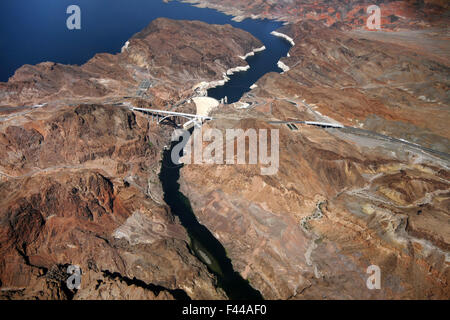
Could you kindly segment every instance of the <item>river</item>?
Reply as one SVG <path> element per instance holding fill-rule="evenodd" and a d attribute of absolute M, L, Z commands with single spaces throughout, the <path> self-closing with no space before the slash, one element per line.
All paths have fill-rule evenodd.
<path fill-rule="evenodd" d="M 281 72 L 277 65 L 280 58 L 286 56 L 290 48 L 290 43 L 269 33 L 283 26 L 281 22 L 247 19 L 241 22 L 232 21 L 231 17 L 211 9 L 200 8 L 174 1 L 168 3 L 158 0 L 81 0 L 7 0 L 0 3 L 0 81 L 6 81 L 22 64 L 35 64 L 45 61 L 51 61 L 67 64 L 83 64 L 99 52 L 117 53 L 130 37 L 144 28 L 154 19 L 161 17 L 176 19 L 197 20 L 217 24 L 229 24 L 247 31 L 262 41 L 267 49 L 246 59 L 251 69 L 231 75 L 230 80 L 223 86 L 208 90 L 208 96 L 218 99 L 228 96 L 228 103 L 238 101 L 260 77 L 269 72 Z M 164 154 L 160 176 L 166 201 L 174 215 L 178 217 L 190 236 L 190 248 L 197 258 L 202 261 L 217 278 L 218 284 L 231 299 L 262 299 L 260 292 L 256 290 L 234 270 L 224 248 L 208 229 L 198 222 L 188 200 L 179 190 L 180 167 L 171 162 L 171 150 L 166 150 Z M 68 30 L 66 26 L 66 7 L 75 4 L 81 8 L 81 30 Z"/>

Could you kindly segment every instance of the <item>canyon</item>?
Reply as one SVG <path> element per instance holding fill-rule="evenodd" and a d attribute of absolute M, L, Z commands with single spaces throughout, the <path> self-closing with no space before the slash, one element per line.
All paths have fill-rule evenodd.
<path fill-rule="evenodd" d="M 221 104 L 208 114 L 214 119 L 203 124 L 203 129 L 254 129 L 279 130 L 279 171 L 273 175 L 261 175 L 261 165 L 189 164 L 179 168 L 179 188 L 189 202 L 196 219 L 223 247 L 232 269 L 265 299 L 449 299 L 450 236 L 449 101 L 450 42 L 448 36 L 448 3 L 444 1 L 377 1 L 384 13 L 381 32 L 364 30 L 367 2 L 285 1 L 197 1 L 184 1 L 218 10 L 239 18 L 269 18 L 287 22 L 275 34 L 293 45 L 286 56 L 279 61 L 284 72 L 267 72 L 237 103 Z M 128 40 L 119 54 L 100 53 L 81 66 L 48 62 L 20 67 L 9 80 L 0 85 L 0 299 L 229 299 L 229 290 L 220 286 L 220 277 L 211 265 L 211 256 L 198 257 L 191 233 L 167 202 L 160 177 L 164 149 L 169 146 L 172 128 L 149 121 L 145 114 L 128 109 L 132 106 L 196 113 L 194 98 L 204 95 L 233 71 L 248 69 L 247 56 L 258 55 L 264 44 L 248 32 L 231 26 L 158 18 Z M 65 284 L 69 264 L 81 266 L 82 282 L 80 290 L 69 290 Z M 369 290 L 366 282 L 371 264 L 381 269 L 381 290 Z M 324 128 L 298 123 L 305 120 L 340 124 L 344 128 Z M 143 81 L 151 81 L 149 88 L 139 89 Z"/>
<path fill-rule="evenodd" d="M 165 204 L 159 178 L 161 152 L 170 138 L 171 129 L 148 122 L 145 116 L 112 104 L 117 99 L 123 99 L 127 86 L 138 87 L 141 74 L 150 72 L 159 81 L 148 91 L 153 92 L 151 102 L 138 97 L 129 100 L 138 105 L 164 106 L 181 97 L 197 83 L 216 79 L 229 69 L 247 63 L 239 57 L 262 45 L 259 41 L 246 32 L 228 26 L 208 25 L 204 23 L 158 19 L 131 39 L 127 48 L 117 55 L 99 54 L 82 66 L 68 66 L 48 62 L 20 68 L 8 83 L 1 83 L 2 102 L 1 141 L 1 261 L 0 266 L 1 294 L 3 298 L 50 299 L 171 299 L 180 297 L 195 299 L 222 299 L 227 296 L 216 286 L 214 278 L 203 264 L 190 253 L 188 234 Z M 83 272 L 82 289 L 75 293 L 66 289 L 67 264 L 79 265 Z M 182 107 L 188 111 L 196 107 L 191 101 Z M 42 102 L 46 103 L 36 107 L 25 106 Z M 180 76 L 187 74 L 191 78 L 190 82 Z M 21 105 L 22 112 L 17 113 L 16 105 Z M 203 59 L 202 66 L 198 66 L 198 59 Z"/>

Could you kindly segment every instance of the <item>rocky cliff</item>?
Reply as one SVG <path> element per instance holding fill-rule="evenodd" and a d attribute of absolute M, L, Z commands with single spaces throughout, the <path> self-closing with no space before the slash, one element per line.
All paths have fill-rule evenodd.
<path fill-rule="evenodd" d="M 176 102 L 192 92 L 192 87 L 202 81 L 208 82 L 222 80 L 227 70 L 240 66 L 244 67 L 249 65 L 239 56 L 244 56 L 253 50 L 262 46 L 261 42 L 245 31 L 226 25 L 211 25 L 198 21 L 169 20 L 162 17 L 153 21 L 143 30 L 132 37 L 122 49 L 121 53 L 114 55 L 104 53 L 98 54 L 82 66 L 66 65 L 50 62 L 46 62 L 35 65 L 25 65 L 18 69 L 7 83 L 0 83 L 0 91 L 1 105 L 29 105 L 43 102 L 68 103 L 76 103 L 82 100 L 101 103 L 121 100 L 125 96 L 135 96 L 143 79 L 151 79 L 151 86 L 146 95 L 154 105 L 162 106 Z"/>

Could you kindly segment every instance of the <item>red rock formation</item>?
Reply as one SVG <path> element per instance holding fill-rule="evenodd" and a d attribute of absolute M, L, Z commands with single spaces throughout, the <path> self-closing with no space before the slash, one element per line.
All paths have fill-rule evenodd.
<path fill-rule="evenodd" d="M 160 153 L 170 134 L 170 130 L 147 122 L 146 118 L 123 107 L 108 105 L 108 101 L 124 101 L 123 95 L 135 94 L 142 79 L 155 78 L 150 99 L 134 98 L 134 105 L 164 104 L 179 100 L 183 93 L 193 95 L 192 86 L 202 81 L 220 80 L 227 69 L 247 63 L 239 57 L 262 44 L 247 32 L 228 26 L 208 25 L 204 23 L 157 19 L 130 40 L 127 48 L 117 55 L 99 54 L 82 66 L 70 66 L 48 62 L 20 68 L 8 82 L 0 84 L 1 104 L 14 106 L 1 108 L 0 137 L 0 273 L 1 299 L 170 299 L 177 298 L 214 299 L 227 297 L 216 286 L 215 279 L 201 262 L 189 252 L 187 232 L 172 215 L 164 203 L 159 179 Z M 66 269 L 70 265 L 79 265 L 82 271 L 82 288 L 75 292 L 68 289 L 65 282 L 69 276 Z M 47 103 L 43 108 L 16 107 L 39 102 Z"/>
<path fill-rule="evenodd" d="M 328 28 L 319 22 L 304 21 L 285 26 L 280 31 L 294 39 L 295 45 L 290 51 L 290 56 L 281 60 L 291 69 L 283 74 L 269 73 L 257 82 L 258 87 L 240 101 L 254 104 L 249 110 L 217 110 L 215 116 L 220 119 L 207 125 L 223 130 L 227 128 L 271 128 L 280 130 L 280 168 L 275 176 L 261 176 L 258 166 L 187 165 L 182 170 L 182 190 L 189 198 L 200 221 L 211 230 L 224 245 L 238 271 L 268 299 L 445 299 L 450 298 L 449 281 L 449 203 L 448 155 L 435 153 L 378 135 L 374 132 L 408 140 L 441 152 L 449 153 L 448 73 L 448 40 L 443 29 L 390 32 L 345 31 L 349 24 L 344 29 Z M 266 120 L 294 120 L 335 121 L 367 131 L 353 129 L 327 130 L 300 125 L 298 131 L 288 129 L 285 125 L 268 125 Z M 369 265 L 378 265 L 382 273 L 382 290 L 369 290 L 366 285 Z M 248 15 L 260 12 L 259 1 L 233 3 Z M 278 2 L 269 11 L 270 16 L 290 19 L 282 7 Z M 407 23 L 420 25 L 419 13 Z M 228 3 L 224 0 L 220 8 L 226 11 Z M 207 1 L 208 5 L 215 7 L 215 1 Z"/>
<path fill-rule="evenodd" d="M 255 103 L 248 109 L 221 108 L 215 111 L 216 120 L 206 126 L 218 128 L 271 128 L 280 130 L 280 169 L 275 176 L 262 176 L 258 166 L 186 165 L 182 170 L 181 187 L 190 199 L 196 216 L 226 248 L 236 270 L 268 299 L 449 299 L 449 216 L 450 198 L 448 153 L 448 43 L 442 29 L 383 33 L 345 30 L 362 25 L 359 7 L 328 6 L 321 2 L 220 1 L 220 10 L 229 10 L 232 2 L 242 16 L 263 15 L 297 22 L 280 29 L 296 41 L 289 58 L 281 59 L 291 69 L 283 74 L 268 73 L 242 101 Z M 220 79 L 224 70 L 246 62 L 236 57 L 261 44 L 246 33 L 227 26 L 209 26 L 198 22 L 181 23 L 160 19 L 132 38 L 128 47 L 119 55 L 98 55 L 81 67 L 48 63 L 20 68 L 8 83 L 0 85 L 1 102 L 8 105 L 53 101 L 43 108 L 1 108 L 0 137 L 0 269 L 1 298 L 84 299 L 112 299 L 122 298 L 165 299 L 188 295 L 195 299 L 226 298 L 205 266 L 188 251 L 186 233 L 162 201 L 159 179 L 159 152 L 168 139 L 169 131 L 148 125 L 146 119 L 120 107 L 105 104 L 136 90 L 140 80 L 149 74 L 156 80 L 149 99 L 134 99 L 134 103 L 163 105 L 192 94 L 192 84 Z M 447 8 L 447 2 L 425 1 L 422 11 L 410 10 L 416 2 L 381 2 L 382 10 L 407 17 L 390 23 L 392 28 L 439 26 L 442 16 L 431 20 L 429 14 Z M 356 128 L 337 130 L 298 125 L 299 130 L 290 130 L 284 125 L 269 124 L 267 120 L 292 120 L 338 121 Z M 79 264 L 83 271 L 82 288 L 76 293 L 65 290 L 67 264 Z M 379 265 L 382 273 L 381 290 L 369 290 L 366 285 L 368 266 Z M 378 135 L 381 133 L 419 143 L 423 148 Z M 325 28 L 321 22 L 297 20 L 322 20 L 335 28 Z M 200 2 L 218 8 L 218 1 Z M 442 153 L 431 153 L 426 146 Z"/>

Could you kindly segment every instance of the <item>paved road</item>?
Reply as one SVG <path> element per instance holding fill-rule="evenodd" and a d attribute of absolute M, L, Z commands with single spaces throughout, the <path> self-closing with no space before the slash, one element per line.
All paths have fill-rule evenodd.
<path fill-rule="evenodd" d="M 373 131 L 367 130 L 362 129 L 349 126 L 343 126 L 342 128 L 338 128 L 334 127 L 330 129 L 339 130 L 348 133 L 365 136 L 372 138 L 376 138 L 395 143 L 399 143 L 433 154 L 437 155 L 446 159 L 450 161 L 450 154 L 432 149 L 416 144 L 410 142 L 405 140 L 396 138 L 389 136 L 384 135 Z M 299 120 L 293 120 L 289 121 L 268 121 L 268 123 L 273 124 L 303 124 L 310 125 L 318 127 L 327 128 L 326 126 L 307 123 L 307 121 Z M 293 130 L 292 128 L 289 129 Z"/>

